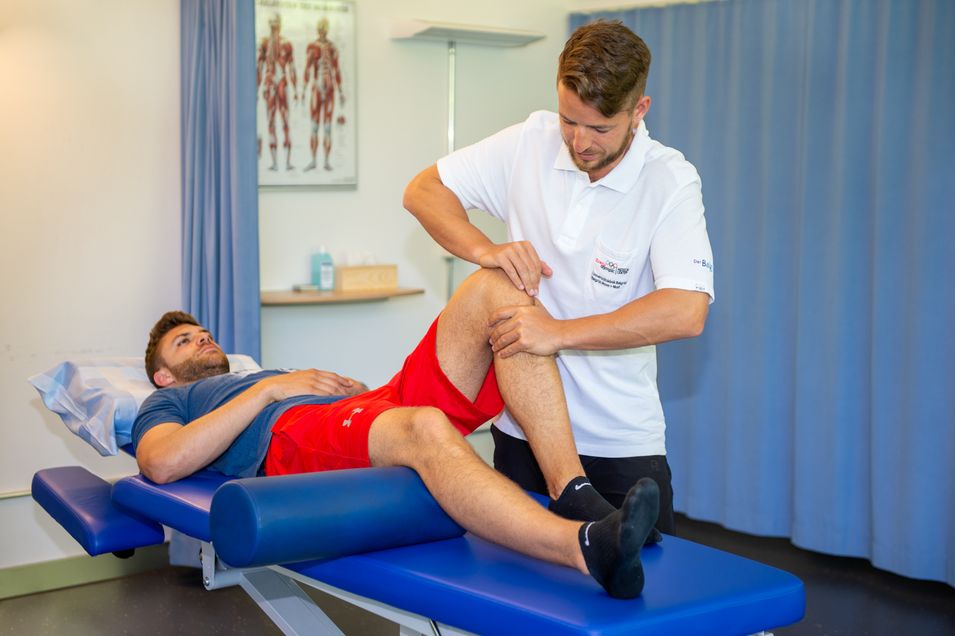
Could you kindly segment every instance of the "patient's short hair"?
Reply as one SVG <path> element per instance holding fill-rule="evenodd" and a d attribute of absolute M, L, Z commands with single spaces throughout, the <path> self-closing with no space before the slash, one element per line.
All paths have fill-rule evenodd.
<path fill-rule="evenodd" d="M 579 27 L 569 38 L 559 58 L 557 79 L 566 87 L 574 91 L 583 102 L 596 108 L 606 117 L 611 117 L 619 112 L 630 109 L 644 93 L 651 61 L 651 53 L 645 42 L 619 21 L 613 20 L 599 20 Z"/>
<path fill-rule="evenodd" d="M 199 322 L 189 313 L 177 310 L 166 312 L 151 329 L 145 353 L 145 364 L 147 376 L 152 384 L 158 388 L 153 377 L 160 367 L 164 363 L 158 350 L 159 342 L 166 333 L 183 324 L 201 326 Z"/>

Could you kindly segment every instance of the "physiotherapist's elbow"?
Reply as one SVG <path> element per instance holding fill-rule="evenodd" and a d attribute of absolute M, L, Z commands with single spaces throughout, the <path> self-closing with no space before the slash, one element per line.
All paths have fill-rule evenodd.
<path fill-rule="evenodd" d="M 418 173 L 408 184 L 404 190 L 402 202 L 403 207 L 412 214 L 417 217 L 420 211 L 422 211 L 424 206 L 424 201 L 435 185 L 442 185 L 436 165 L 432 165 Z"/>
<path fill-rule="evenodd" d="M 684 338 L 695 338 L 703 334 L 708 313 L 709 303 L 708 296 L 704 304 L 697 303 L 687 315 L 684 323 L 685 327 L 685 333 Z"/>
<path fill-rule="evenodd" d="M 403 196 L 402 203 L 404 209 L 414 215 L 414 196 L 412 191 L 413 185 L 409 184 L 405 189 Z"/>
<path fill-rule="evenodd" d="M 703 333 L 705 325 L 705 316 L 703 319 L 692 322 L 688 326 L 687 334 L 684 336 L 687 338 L 695 338 L 699 336 Z"/>
<path fill-rule="evenodd" d="M 423 177 L 423 173 L 419 173 L 409 182 L 404 191 L 403 195 L 402 204 L 405 209 L 412 214 L 416 215 L 416 211 L 421 188 L 421 180 Z"/>

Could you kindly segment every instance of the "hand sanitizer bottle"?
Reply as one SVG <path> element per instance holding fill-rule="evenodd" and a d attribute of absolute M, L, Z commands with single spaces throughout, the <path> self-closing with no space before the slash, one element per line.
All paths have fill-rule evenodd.
<path fill-rule="evenodd" d="M 334 267 L 332 257 L 326 250 L 325 246 L 321 246 L 319 252 L 312 255 L 311 262 L 311 266 L 312 284 L 322 291 L 329 291 L 334 289 Z"/>

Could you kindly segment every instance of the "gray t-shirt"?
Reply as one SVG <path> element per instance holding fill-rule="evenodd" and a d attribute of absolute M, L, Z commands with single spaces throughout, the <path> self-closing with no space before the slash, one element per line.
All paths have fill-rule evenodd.
<path fill-rule="evenodd" d="M 161 389 L 149 396 L 143 403 L 132 428 L 132 441 L 134 452 L 145 433 L 158 424 L 170 422 L 186 425 L 222 406 L 261 380 L 288 371 L 266 370 L 265 371 L 229 373 L 199 380 L 186 385 Z M 262 410 L 228 448 L 207 468 L 229 476 L 248 477 L 261 474 L 261 468 L 268 449 L 273 426 L 282 413 L 291 407 L 306 404 L 329 404 L 345 396 L 325 396 L 303 395 L 272 403 Z"/>

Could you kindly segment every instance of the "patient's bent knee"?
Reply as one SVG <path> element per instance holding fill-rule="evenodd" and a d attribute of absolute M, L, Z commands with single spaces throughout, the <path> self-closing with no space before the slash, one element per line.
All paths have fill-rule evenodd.
<path fill-rule="evenodd" d="M 426 454 L 432 451 L 439 453 L 444 453 L 456 446 L 467 444 L 460 432 L 456 429 L 446 415 L 439 409 L 432 407 L 419 407 L 414 409 L 408 428 L 409 442 L 416 448 L 416 452 Z"/>
<path fill-rule="evenodd" d="M 481 268 L 472 274 L 467 280 L 482 295 L 486 304 L 493 308 L 511 305 L 527 305 L 532 303 L 533 299 L 525 292 L 517 288 L 504 271 L 500 269 Z"/>
<path fill-rule="evenodd" d="M 454 447 L 457 441 L 467 444 L 444 413 L 437 408 L 425 406 L 421 407 L 403 407 L 389 410 L 377 419 L 369 434 L 369 455 L 373 466 L 392 465 L 404 465 L 417 469 L 421 463 Z"/>
<path fill-rule="evenodd" d="M 444 434 L 447 430 L 454 430 L 446 415 L 439 409 L 434 407 L 416 407 L 411 417 L 411 432 L 416 436 L 431 436 Z"/>

